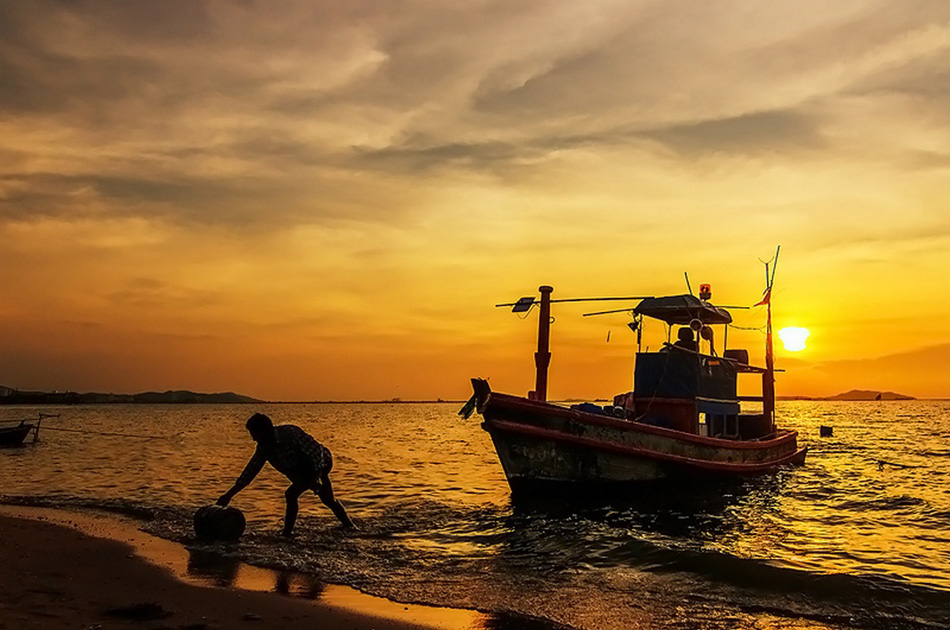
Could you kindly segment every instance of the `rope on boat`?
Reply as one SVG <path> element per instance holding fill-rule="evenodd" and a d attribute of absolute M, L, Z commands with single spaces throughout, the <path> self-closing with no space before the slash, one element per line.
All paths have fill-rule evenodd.
<path fill-rule="evenodd" d="M 738 330 L 750 331 L 765 332 L 765 326 L 757 327 L 747 327 L 739 326 L 732 324 L 727 324 L 728 327 Z"/>
<path fill-rule="evenodd" d="M 156 435 L 147 435 L 133 434 L 118 432 L 107 432 L 84 429 L 74 429 L 68 428 L 43 426 L 43 431 L 56 431 L 80 433 L 96 435 L 119 437 L 127 437 L 147 440 L 162 439 L 174 439 L 184 434 L 184 431 L 179 432 L 168 436 Z"/>

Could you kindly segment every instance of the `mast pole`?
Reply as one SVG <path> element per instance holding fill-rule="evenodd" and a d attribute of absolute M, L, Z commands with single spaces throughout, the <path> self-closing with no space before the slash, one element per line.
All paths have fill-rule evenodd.
<path fill-rule="evenodd" d="M 769 419 L 771 429 L 774 433 L 775 427 L 775 417 L 774 413 L 775 405 L 774 368 L 773 338 L 771 316 L 771 305 L 770 300 L 767 304 L 766 347 L 766 371 L 763 377 L 763 412 Z"/>
<path fill-rule="evenodd" d="M 772 260 L 771 275 L 769 271 L 769 263 L 765 264 L 766 278 L 766 298 L 767 314 L 766 337 L 766 371 L 763 377 L 763 413 L 767 415 L 769 419 L 771 430 L 775 431 L 775 391 L 773 333 L 771 315 L 771 295 L 780 249 L 779 245 Z"/>
<path fill-rule="evenodd" d="M 549 350 L 550 328 L 551 319 L 550 314 L 551 295 L 554 287 L 543 285 L 538 288 L 541 294 L 539 320 L 538 343 L 538 349 L 535 355 L 536 373 L 536 381 L 533 399 L 546 402 L 548 369 L 551 356 Z"/>

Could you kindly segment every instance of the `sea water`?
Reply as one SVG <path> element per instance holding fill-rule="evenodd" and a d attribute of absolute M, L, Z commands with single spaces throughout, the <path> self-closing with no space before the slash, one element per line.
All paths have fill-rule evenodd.
<path fill-rule="evenodd" d="M 37 445 L 0 451 L 0 501 L 116 511 L 141 518 L 147 531 L 188 544 L 199 561 L 205 553 L 223 554 L 259 565 L 290 570 L 399 601 L 478 609 L 523 626 L 535 619 L 576 628 L 950 628 L 950 401 L 840 402 L 780 402 L 780 425 L 799 430 L 799 442 L 810 446 L 805 466 L 742 481 L 701 477 L 639 486 L 594 495 L 552 490 L 545 495 L 513 500 L 488 436 L 475 416 L 466 421 L 456 415 L 459 404 L 108 405 L 43 408 L 60 416 L 45 420 Z M 333 450 L 333 488 L 360 529 L 345 533 L 315 495 L 304 495 L 294 540 L 279 537 L 287 480 L 268 467 L 231 502 L 248 516 L 247 533 L 236 546 L 205 549 L 193 540 L 192 513 L 228 490 L 255 447 L 242 424 L 257 410 L 268 414 L 278 423 L 297 423 Z M 39 408 L 0 408 L 0 419 L 35 415 Z M 819 425 L 833 426 L 833 437 L 819 438 Z"/>

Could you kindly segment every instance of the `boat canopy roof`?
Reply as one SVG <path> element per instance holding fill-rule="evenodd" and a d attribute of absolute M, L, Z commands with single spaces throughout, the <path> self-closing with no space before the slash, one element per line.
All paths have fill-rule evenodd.
<path fill-rule="evenodd" d="M 638 314 L 658 319 L 672 325 L 688 325 L 693 320 L 698 320 L 705 324 L 727 324 L 732 322 L 732 316 L 726 311 L 692 295 L 685 294 L 673 296 L 651 297 L 643 299 L 633 311 Z"/>

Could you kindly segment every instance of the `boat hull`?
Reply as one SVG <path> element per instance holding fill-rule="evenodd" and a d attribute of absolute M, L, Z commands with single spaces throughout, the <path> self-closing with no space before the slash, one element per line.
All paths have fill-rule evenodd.
<path fill-rule="evenodd" d="M 761 440 L 733 440 L 704 437 L 640 423 L 493 392 L 476 387 L 477 408 L 484 418 L 482 426 L 490 435 L 511 488 L 521 485 L 552 481 L 578 483 L 625 482 L 653 480 L 683 474 L 694 474 L 742 476 L 769 473 L 784 465 L 804 463 L 806 448 L 798 448 L 796 431 L 779 430 Z"/>
<path fill-rule="evenodd" d="M 28 434 L 34 429 L 34 425 L 30 424 L 23 424 L 18 426 L 0 429 L 0 447 L 13 447 L 22 445 Z"/>

